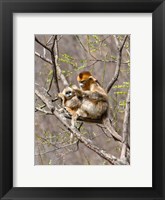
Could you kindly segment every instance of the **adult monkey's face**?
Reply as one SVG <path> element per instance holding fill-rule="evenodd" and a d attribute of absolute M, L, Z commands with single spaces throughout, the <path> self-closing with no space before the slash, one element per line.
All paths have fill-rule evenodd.
<path fill-rule="evenodd" d="M 85 72 L 81 72 L 77 77 L 77 80 L 81 89 L 84 90 L 90 90 L 90 85 L 96 81 L 96 80 L 91 74 L 89 71 L 83 71 Z"/>

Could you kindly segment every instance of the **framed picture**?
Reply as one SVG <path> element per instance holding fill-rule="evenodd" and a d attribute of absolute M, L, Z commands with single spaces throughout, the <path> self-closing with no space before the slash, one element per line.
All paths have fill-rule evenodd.
<path fill-rule="evenodd" d="M 78 2 L 70 1 L 64 2 L 52 0 L 14 1 L 1 1 L 1 49 L 0 54 L 1 68 L 0 77 L 1 93 L 1 146 L 1 175 L 1 199 L 67 199 L 71 198 L 80 199 L 90 199 L 94 198 L 101 199 L 122 199 L 126 198 L 137 199 L 164 199 L 164 175 L 165 171 L 164 154 L 164 140 L 163 109 L 164 103 L 163 80 L 165 76 L 163 68 L 164 60 L 164 20 L 165 6 L 164 1 L 107 1 L 103 2 L 99 1 Z"/>

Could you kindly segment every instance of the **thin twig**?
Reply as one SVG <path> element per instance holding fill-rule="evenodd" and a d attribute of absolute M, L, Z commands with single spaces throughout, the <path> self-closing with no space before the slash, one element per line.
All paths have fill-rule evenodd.
<path fill-rule="evenodd" d="M 99 126 L 103 132 L 106 136 L 106 137 L 111 138 L 112 138 L 112 135 L 107 134 L 106 130 L 105 132 L 106 128 L 106 127 L 99 124 L 96 125 Z"/>
<path fill-rule="evenodd" d="M 60 35 L 58 40 L 57 41 L 59 42 L 63 36 L 64 35 Z"/>
<path fill-rule="evenodd" d="M 88 67 L 90 67 L 94 65 L 99 61 L 97 60 L 92 63 L 93 64 L 88 65 Z"/>
<path fill-rule="evenodd" d="M 112 137 L 112 136 L 116 139 L 121 142 L 122 141 L 122 137 L 118 134 L 112 126 L 111 124 L 108 116 L 105 116 L 105 118 L 104 116 L 102 120 L 104 125 L 108 131 L 107 134 L 108 137 Z"/>
<path fill-rule="evenodd" d="M 78 40 L 80 45 L 84 50 L 87 54 L 88 52 L 88 51 L 81 41 L 78 35 L 75 36 L 77 40 Z"/>
<path fill-rule="evenodd" d="M 52 76 L 47 90 L 47 92 L 50 96 L 49 92 L 51 88 L 54 76 L 53 78 L 53 74 Z"/>
<path fill-rule="evenodd" d="M 87 38 L 88 42 L 87 41 L 88 47 L 88 51 L 91 57 L 92 57 L 96 60 L 98 59 L 94 56 L 93 55 L 90 50 L 89 41 L 89 36 L 87 34 Z"/>
<path fill-rule="evenodd" d="M 49 59 L 44 57 L 40 54 L 37 52 L 35 52 L 35 55 L 43 60 L 48 63 L 52 65 L 52 61 Z"/>
<path fill-rule="evenodd" d="M 106 89 L 107 93 L 108 93 L 114 84 L 117 80 L 119 76 L 120 69 L 121 63 L 121 57 L 123 48 L 125 44 L 126 40 L 128 36 L 127 34 L 124 38 L 123 42 L 120 47 L 119 42 L 116 36 L 114 36 L 115 42 L 116 42 L 117 50 L 117 55 L 118 53 L 117 57 L 117 61 L 115 73 L 112 79 L 108 84 L 107 88 Z"/>
<path fill-rule="evenodd" d="M 78 40 L 80 45 L 84 50 L 87 54 L 88 54 L 93 58 L 95 59 L 93 60 L 97 60 L 96 57 L 93 56 L 90 51 L 89 47 L 88 45 L 88 49 L 86 48 L 80 39 L 78 35 L 75 36 L 77 40 Z"/>
<path fill-rule="evenodd" d="M 51 36 L 50 37 L 47 42 L 46 45 L 50 45 L 49 44 L 53 37 L 53 35 Z"/>
<path fill-rule="evenodd" d="M 35 41 L 39 44 L 50 52 L 51 52 L 51 49 L 49 48 L 40 41 L 39 41 L 37 37 L 35 37 Z"/>

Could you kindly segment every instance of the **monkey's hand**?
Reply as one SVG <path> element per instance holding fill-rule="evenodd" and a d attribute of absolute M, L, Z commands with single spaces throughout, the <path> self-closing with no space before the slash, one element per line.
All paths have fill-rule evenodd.
<path fill-rule="evenodd" d="M 80 97 L 84 96 L 83 95 L 82 89 L 81 91 L 79 88 L 74 88 L 74 90 L 76 94 L 76 96 Z M 77 87 L 77 86 L 76 85 L 76 87 Z"/>
<path fill-rule="evenodd" d="M 80 89 L 75 85 L 72 85 L 71 88 L 74 90 Z"/>
<path fill-rule="evenodd" d="M 90 91 L 82 91 L 82 97 L 86 97 L 90 98 L 92 92 Z"/>

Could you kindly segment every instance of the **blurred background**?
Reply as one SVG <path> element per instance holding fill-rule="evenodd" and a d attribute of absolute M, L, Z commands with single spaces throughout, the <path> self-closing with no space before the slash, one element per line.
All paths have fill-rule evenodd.
<path fill-rule="evenodd" d="M 83 71 L 90 71 L 95 78 L 97 78 L 104 90 L 113 77 L 116 69 L 118 52 L 117 49 L 117 44 L 115 38 L 117 39 L 119 46 L 124 41 L 124 35 L 57 35 L 58 46 L 55 50 L 58 55 L 57 61 L 62 73 L 70 84 L 74 84 L 78 85 L 76 78 L 79 73 Z M 54 115 L 50 115 L 35 109 L 35 151 L 34 153 L 35 165 L 110 165 L 110 163 L 104 159 L 75 139 L 76 143 L 70 144 L 70 134 L 59 120 Z M 128 36 L 121 54 L 121 65 L 118 78 L 108 94 L 110 106 L 110 113 L 114 129 L 121 135 L 123 130 L 123 122 L 125 110 L 127 94 L 130 87 L 130 36 Z M 52 65 L 44 60 L 51 60 L 52 58 L 50 52 L 35 40 L 35 87 L 46 90 L 50 89 L 48 93 L 51 99 L 56 99 L 58 91 L 52 79 L 53 74 Z M 91 123 L 83 122 L 80 130 L 82 135 L 91 140 L 94 144 L 110 153 L 118 158 L 120 157 L 121 151 L 121 143 L 112 138 L 107 137 L 105 129 L 100 125 L 96 123 Z M 51 48 L 53 42 L 51 35 L 36 35 L 35 37 L 43 44 L 48 47 Z M 42 109 L 44 106 L 43 102 L 35 95 L 35 106 Z M 65 87 L 58 73 L 57 75 L 60 92 Z M 53 102 L 59 109 L 61 107 L 61 103 L 60 99 Z M 46 59 L 41 59 L 41 56 Z"/>

